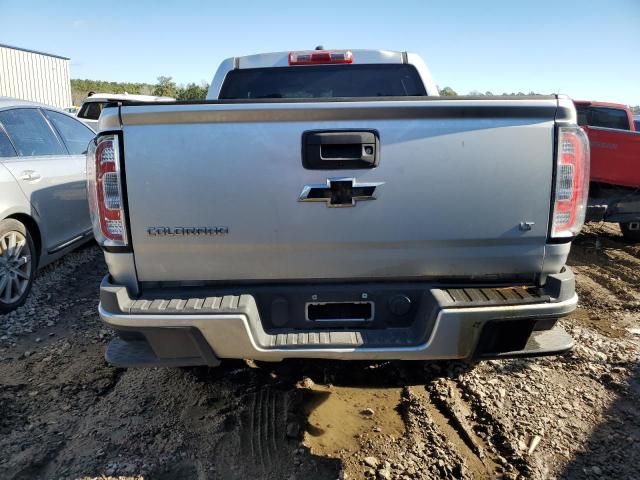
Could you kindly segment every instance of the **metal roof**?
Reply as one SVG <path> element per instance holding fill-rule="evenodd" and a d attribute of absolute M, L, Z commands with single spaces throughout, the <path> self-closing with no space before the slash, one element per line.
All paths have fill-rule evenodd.
<path fill-rule="evenodd" d="M 65 60 L 70 60 L 70 58 L 45 52 L 29 49 L 0 43 L 0 47 L 3 47 L 11 49 L 23 51 L 31 53 L 43 55 L 58 58 Z"/>

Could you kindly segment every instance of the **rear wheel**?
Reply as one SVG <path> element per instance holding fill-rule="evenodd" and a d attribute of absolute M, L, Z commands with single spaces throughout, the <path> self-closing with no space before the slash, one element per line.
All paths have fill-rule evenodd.
<path fill-rule="evenodd" d="M 13 219 L 0 220 L 0 313 L 6 313 L 15 309 L 24 303 L 32 286 L 36 268 L 35 246 L 30 234 L 22 223 Z"/>
<path fill-rule="evenodd" d="M 634 242 L 635 243 L 640 242 L 640 222 L 636 221 L 637 222 L 621 223 L 619 224 L 623 235 L 626 240 L 630 242 Z"/>

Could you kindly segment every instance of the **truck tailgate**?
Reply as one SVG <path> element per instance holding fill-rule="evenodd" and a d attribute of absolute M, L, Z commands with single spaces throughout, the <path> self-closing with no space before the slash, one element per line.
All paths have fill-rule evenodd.
<path fill-rule="evenodd" d="M 640 187 L 640 132 L 583 126 L 589 137 L 591 153 L 591 180 L 616 185 L 632 187 Z"/>
<path fill-rule="evenodd" d="M 213 103 L 182 105 L 123 106 L 120 110 L 123 132 L 126 187 L 132 244 L 139 281 L 197 281 L 444 278 L 491 279 L 533 276 L 542 268 L 549 218 L 553 171 L 554 119 L 558 109 L 557 98 L 530 100 L 434 100 L 290 103 Z M 379 138 L 379 165 L 374 168 L 314 170 L 304 168 L 301 155 L 303 133 L 315 130 L 377 131 Z M 358 201 L 350 208 L 328 208 L 328 202 L 299 202 L 306 185 L 317 189 L 336 177 L 375 186 L 375 199 Z"/>

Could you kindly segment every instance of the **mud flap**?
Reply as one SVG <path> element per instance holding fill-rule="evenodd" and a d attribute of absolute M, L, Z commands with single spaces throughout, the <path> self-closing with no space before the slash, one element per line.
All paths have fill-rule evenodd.
<path fill-rule="evenodd" d="M 156 329 L 151 328 L 133 332 L 122 331 L 121 336 L 113 339 L 109 344 L 105 353 L 105 358 L 108 363 L 118 367 L 157 367 L 210 366 L 214 367 L 219 365 L 220 361 L 197 329 L 185 328 L 178 328 Z"/>
<path fill-rule="evenodd" d="M 524 357 L 529 357 L 549 355 L 554 355 L 566 352 L 572 349 L 574 344 L 573 339 L 562 327 L 555 325 L 553 328 L 545 330 L 534 330 L 529 336 L 522 348 L 514 349 L 509 349 L 509 346 L 515 346 L 515 343 L 509 342 L 502 343 L 488 340 L 485 336 L 484 330 L 477 348 L 475 358 L 482 359 Z M 484 329 L 490 328 L 489 332 L 491 333 L 491 325 L 488 324 Z M 495 328 L 502 328 L 502 325 L 496 325 Z M 507 322 L 488 322 L 496 324 Z M 528 329 L 530 327 L 525 324 L 524 328 Z M 513 323 L 522 323 L 520 322 L 510 322 Z"/>

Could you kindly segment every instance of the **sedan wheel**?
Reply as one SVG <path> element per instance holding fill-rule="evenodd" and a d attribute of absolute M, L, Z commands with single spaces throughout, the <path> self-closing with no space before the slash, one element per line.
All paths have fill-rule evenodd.
<path fill-rule="evenodd" d="M 31 287 L 35 271 L 34 250 L 33 243 L 26 229 L 20 222 L 11 219 L 0 222 L 0 313 L 11 311 L 21 305 L 25 300 Z"/>
<path fill-rule="evenodd" d="M 31 253 L 26 238 L 19 232 L 13 231 L 5 234 L 0 238 L 0 298 L 5 303 L 14 303 L 20 299 L 28 287 L 31 275 Z"/>

